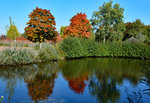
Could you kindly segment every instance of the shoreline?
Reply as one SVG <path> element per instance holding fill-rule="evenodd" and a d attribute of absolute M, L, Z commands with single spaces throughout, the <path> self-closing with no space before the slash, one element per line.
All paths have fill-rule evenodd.
<path fill-rule="evenodd" d="M 0 66 L 2 67 L 7 66 L 19 66 L 28 65 L 40 63 L 51 62 L 56 62 L 60 60 L 73 60 L 78 59 L 91 58 L 111 58 L 124 59 L 131 59 L 144 60 L 150 60 L 150 58 L 138 57 L 134 57 L 120 56 L 90 56 L 86 57 L 78 57 L 68 58 L 64 58 L 56 60 L 43 61 L 39 61 L 30 63 L 26 63 L 22 64 L 24 63 L 20 64 L 13 64 L 15 65 L 9 64 L 1 64 L 0 62 Z"/>

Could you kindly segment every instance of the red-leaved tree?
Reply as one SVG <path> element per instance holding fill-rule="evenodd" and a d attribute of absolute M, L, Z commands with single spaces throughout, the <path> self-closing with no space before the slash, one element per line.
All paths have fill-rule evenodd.
<path fill-rule="evenodd" d="M 82 37 L 89 38 L 90 35 L 92 35 L 91 30 L 92 28 L 90 22 L 87 18 L 86 14 L 84 13 L 85 14 L 81 13 L 77 13 L 77 15 L 76 15 L 70 19 L 70 23 L 71 22 L 69 26 L 65 28 L 64 35 L 65 36 L 69 36 L 67 35 L 72 36 L 78 36 Z"/>
<path fill-rule="evenodd" d="M 37 7 L 35 10 L 33 10 L 29 16 L 30 19 L 28 23 L 27 21 L 27 25 L 29 26 L 25 27 L 25 35 L 27 35 L 27 38 L 32 41 L 35 42 L 43 42 L 46 40 L 44 39 L 51 40 L 55 40 L 56 36 L 57 36 L 57 32 L 55 26 L 56 25 L 54 16 L 50 13 L 50 10 L 42 9 Z"/>

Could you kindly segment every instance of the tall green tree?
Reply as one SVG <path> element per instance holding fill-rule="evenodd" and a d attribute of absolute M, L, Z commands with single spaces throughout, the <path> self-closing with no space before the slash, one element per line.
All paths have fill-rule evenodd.
<path fill-rule="evenodd" d="M 59 34 L 62 36 L 63 35 L 64 35 L 65 30 L 66 26 L 61 26 Z"/>
<path fill-rule="evenodd" d="M 139 19 L 138 19 L 135 21 L 126 23 L 126 29 L 124 33 L 124 38 L 123 39 L 124 41 L 132 37 L 136 38 L 139 42 L 148 42 L 149 40 L 148 41 L 149 35 L 148 36 L 149 33 L 148 26 L 145 26 L 143 22 L 142 24 L 142 21 Z"/>
<path fill-rule="evenodd" d="M 135 21 L 126 23 L 126 28 L 125 35 L 125 39 L 127 39 L 131 37 L 132 37 L 136 38 L 139 34 L 143 34 L 145 30 L 144 29 L 144 24 L 140 21 L 142 20 L 138 19 Z"/>
<path fill-rule="evenodd" d="M 122 42 L 124 35 L 125 28 L 125 24 L 124 23 L 120 23 L 118 24 L 114 24 L 111 31 L 112 31 L 111 34 L 108 39 L 110 41 L 118 42 Z"/>
<path fill-rule="evenodd" d="M 123 37 L 123 32 L 125 28 L 123 22 L 123 17 L 124 17 L 123 15 L 124 9 L 119 6 L 121 5 L 117 4 L 114 4 L 114 6 L 112 1 L 111 1 L 107 3 L 104 3 L 101 7 L 100 5 L 99 10 L 94 12 L 91 20 L 91 23 L 93 27 L 93 29 L 96 35 L 96 40 L 98 41 L 103 40 L 105 42 L 110 36 L 110 40 L 111 40 L 114 41 L 112 40 L 118 41 L 122 39 Z"/>
<path fill-rule="evenodd" d="M 137 37 L 138 34 L 143 34 L 144 30 L 144 24 L 140 21 L 142 20 L 138 19 L 132 23 L 132 27 L 130 31 L 130 35 L 134 37 Z"/>
<path fill-rule="evenodd" d="M 13 23 L 11 17 L 9 17 L 10 24 L 9 28 L 7 25 L 6 29 L 7 33 L 6 36 L 11 39 L 13 40 L 17 39 L 15 38 L 18 37 L 20 34 L 18 31 L 17 27 L 15 26 L 14 21 Z"/>
<path fill-rule="evenodd" d="M 145 30 L 144 34 L 145 36 L 145 42 L 149 44 L 150 44 L 150 25 L 146 25 L 144 26 Z"/>

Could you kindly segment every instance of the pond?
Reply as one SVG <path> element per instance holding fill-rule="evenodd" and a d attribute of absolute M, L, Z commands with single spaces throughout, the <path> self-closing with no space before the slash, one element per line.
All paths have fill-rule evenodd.
<path fill-rule="evenodd" d="M 3 103 L 105 103 L 110 102 L 125 103 L 132 102 L 134 103 L 139 102 L 150 103 L 150 61 L 146 60 L 127 59 L 107 58 L 85 58 L 83 59 L 64 60 L 56 62 L 41 63 L 29 65 L 12 67 L 0 67 L 0 96 L 4 96 Z"/>

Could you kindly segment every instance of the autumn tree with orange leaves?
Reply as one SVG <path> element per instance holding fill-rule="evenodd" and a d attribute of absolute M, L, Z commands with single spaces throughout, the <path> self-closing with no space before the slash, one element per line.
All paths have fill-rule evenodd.
<path fill-rule="evenodd" d="M 77 15 L 76 15 L 70 19 L 70 23 L 71 22 L 69 26 L 65 28 L 64 36 L 67 37 L 68 35 L 71 36 L 75 36 L 89 38 L 90 35 L 92 35 L 91 30 L 91 28 L 92 30 L 91 25 L 88 19 L 87 20 L 87 15 L 84 13 L 85 14 L 81 13 L 77 13 Z"/>
<path fill-rule="evenodd" d="M 27 21 L 27 25 L 29 26 L 25 27 L 25 35 L 27 35 L 27 38 L 32 41 L 35 42 L 43 42 L 46 40 L 44 39 L 51 40 L 55 40 L 56 36 L 57 36 L 57 32 L 55 26 L 56 25 L 54 16 L 50 13 L 50 10 L 43 9 L 36 7 L 36 9 L 31 12 L 31 14 L 29 16 L 30 19 L 28 23 Z"/>

